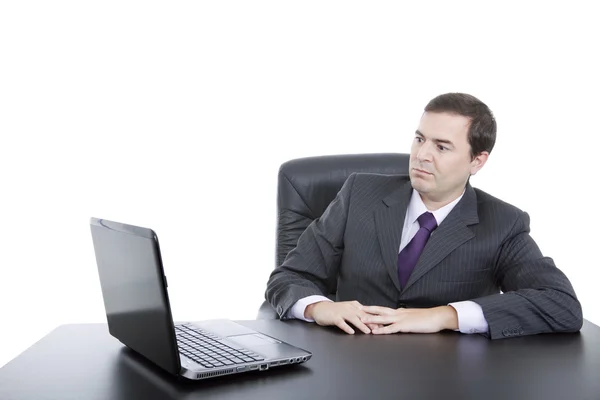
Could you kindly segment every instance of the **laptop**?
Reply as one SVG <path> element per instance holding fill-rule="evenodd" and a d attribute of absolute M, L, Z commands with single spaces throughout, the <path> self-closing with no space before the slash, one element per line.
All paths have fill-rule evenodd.
<path fill-rule="evenodd" d="M 257 370 L 264 371 L 274 367 L 304 363 L 312 357 L 312 353 L 270 336 L 226 319 L 217 319 L 198 322 L 173 323 L 172 315 L 157 234 L 150 229 L 102 219 L 90 218 L 90 226 L 106 315 L 110 334 L 131 349 L 169 373 L 190 379 L 197 380 Z"/>

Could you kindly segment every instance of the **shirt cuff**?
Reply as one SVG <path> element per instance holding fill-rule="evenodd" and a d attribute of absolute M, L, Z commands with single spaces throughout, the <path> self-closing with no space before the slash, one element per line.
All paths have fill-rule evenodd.
<path fill-rule="evenodd" d="M 304 317 L 304 313 L 307 306 L 314 303 L 322 301 L 333 301 L 328 298 L 320 295 L 312 295 L 303 298 L 297 301 L 291 308 L 287 316 L 291 318 L 294 318 L 309 322 L 314 322 L 314 319 L 308 319 Z"/>
<path fill-rule="evenodd" d="M 482 308 L 480 305 L 472 301 L 463 301 L 448 304 L 456 310 L 458 318 L 459 331 L 466 334 L 481 333 L 488 333 L 489 326 L 484 316 Z"/>

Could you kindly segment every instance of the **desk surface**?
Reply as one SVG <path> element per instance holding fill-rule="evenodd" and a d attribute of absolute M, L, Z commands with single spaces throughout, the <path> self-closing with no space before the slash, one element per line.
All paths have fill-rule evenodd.
<path fill-rule="evenodd" d="M 478 335 L 467 335 L 451 332 L 437 334 L 347 335 L 334 328 L 326 328 L 298 321 L 258 320 L 240 322 L 245 325 L 288 341 L 313 352 L 313 358 L 305 364 L 283 367 L 264 372 L 253 372 L 196 382 L 181 381 L 150 365 L 109 335 L 106 324 L 84 324 L 60 326 L 0 370 L 0 399 L 87 399 L 245 399 L 322 399 L 327 398 L 400 399 L 600 399 L 600 328 L 586 321 L 581 333 L 540 335 L 491 341 Z"/>

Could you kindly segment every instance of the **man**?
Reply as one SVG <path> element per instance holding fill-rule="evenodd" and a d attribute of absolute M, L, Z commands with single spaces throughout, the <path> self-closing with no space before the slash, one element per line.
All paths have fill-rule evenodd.
<path fill-rule="evenodd" d="M 313 222 L 300 237 L 296 248 L 289 253 L 282 265 L 273 271 L 267 285 L 266 298 L 283 319 L 297 318 L 323 325 L 335 325 L 351 335 L 356 328 L 365 333 L 386 334 L 401 332 L 428 333 L 449 329 L 467 333 L 481 333 L 492 339 L 549 332 L 574 332 L 580 330 L 583 322 L 581 306 L 568 279 L 555 265 L 551 258 L 544 257 L 530 235 L 528 214 L 469 185 L 469 177 L 483 168 L 495 143 L 496 123 L 491 110 L 476 97 L 458 92 L 437 96 L 426 106 L 412 144 L 408 176 L 389 176 L 373 174 L 352 174 L 322 216 Z M 325 297 L 337 283 L 336 302 Z"/>

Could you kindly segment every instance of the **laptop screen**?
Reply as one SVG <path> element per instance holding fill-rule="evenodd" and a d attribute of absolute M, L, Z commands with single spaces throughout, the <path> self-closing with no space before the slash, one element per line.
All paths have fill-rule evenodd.
<path fill-rule="evenodd" d="M 90 224 L 96 260 L 109 330 L 112 335 L 126 345 L 163 368 L 175 374 L 179 372 L 180 365 L 171 313 L 157 236 L 152 230 L 107 220 L 92 218 Z"/>

